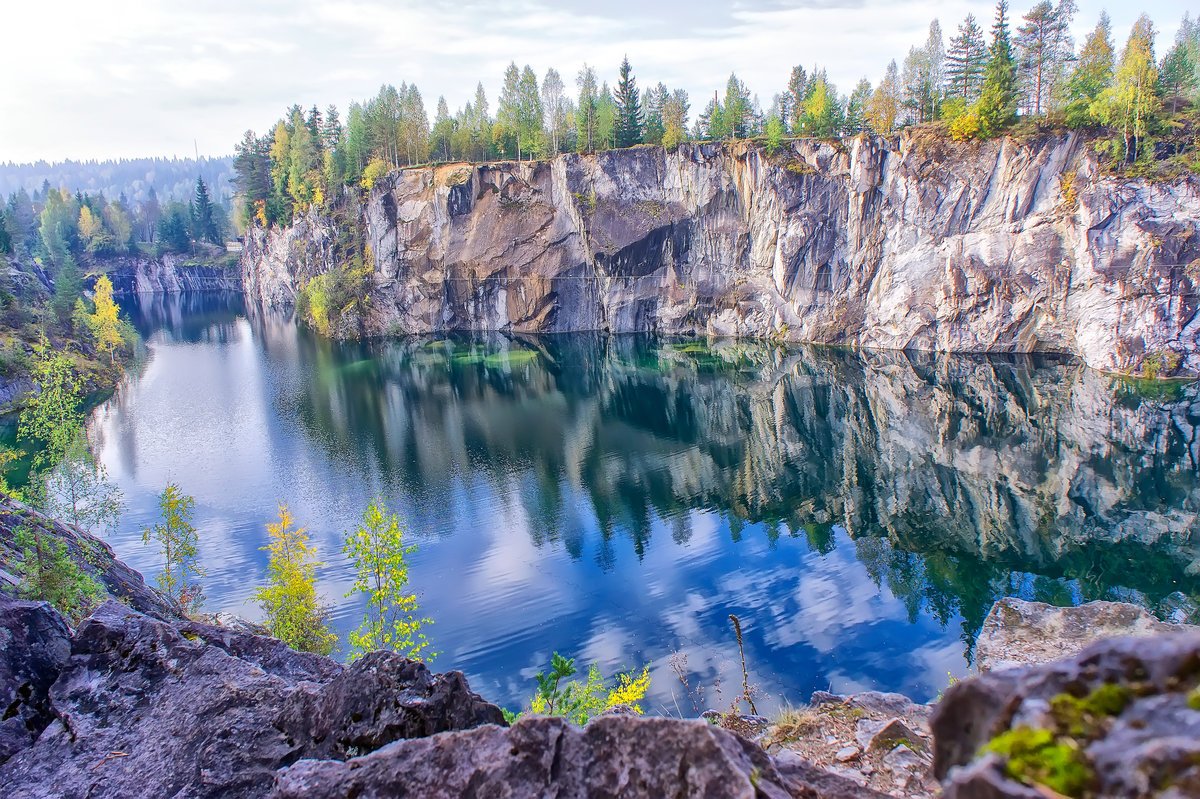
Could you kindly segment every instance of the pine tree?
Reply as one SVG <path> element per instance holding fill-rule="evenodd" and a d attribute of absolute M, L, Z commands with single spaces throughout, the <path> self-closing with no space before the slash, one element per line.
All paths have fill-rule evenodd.
<path fill-rule="evenodd" d="M 973 15 L 968 14 L 963 23 L 959 25 L 957 35 L 952 38 L 946 58 L 947 65 L 946 70 L 947 91 L 950 96 L 959 97 L 966 103 L 972 103 L 977 99 L 984 75 L 987 58 L 987 49 L 985 45 L 983 31 L 978 25 Z"/>
<path fill-rule="evenodd" d="M 628 58 L 624 57 L 619 72 L 619 80 L 614 100 L 616 104 L 617 112 L 615 123 L 616 146 L 622 148 L 642 143 L 642 110 L 640 97 Z"/>
<path fill-rule="evenodd" d="M 1016 64 L 1014 59 L 1007 16 L 1008 5 L 1007 0 L 999 0 L 992 30 L 992 42 L 985 74 L 985 78 L 978 106 L 979 132 L 984 138 L 995 135 L 1014 122 L 1016 115 Z"/>
<path fill-rule="evenodd" d="M 1048 110 L 1057 85 L 1073 48 L 1069 33 L 1069 24 L 1076 10 L 1074 0 L 1061 0 L 1056 7 L 1047 0 L 1041 0 L 1024 16 L 1024 24 L 1017 30 L 1016 47 L 1019 54 L 1018 71 L 1025 113 L 1040 114 Z"/>
<path fill-rule="evenodd" d="M 202 177 L 197 177 L 195 192 L 192 204 L 193 237 L 198 240 L 208 241 L 213 244 L 220 244 L 220 240 L 214 219 L 213 206 L 209 197 L 207 187 Z"/>

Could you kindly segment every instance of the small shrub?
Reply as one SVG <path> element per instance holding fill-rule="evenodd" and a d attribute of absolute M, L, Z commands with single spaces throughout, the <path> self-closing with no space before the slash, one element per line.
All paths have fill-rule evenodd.
<path fill-rule="evenodd" d="M 254 597 L 266 615 L 265 625 L 271 634 L 295 650 L 328 655 L 337 644 L 337 636 L 328 628 L 329 610 L 319 601 L 316 591 L 316 567 L 320 564 L 314 560 L 315 553 L 303 528 L 296 528 L 286 505 L 280 505 L 278 523 L 267 525 L 270 544 L 265 548 L 270 554 L 268 565 L 268 585 L 255 591 Z"/>
<path fill-rule="evenodd" d="M 642 710 L 639 703 L 643 700 L 650 683 L 648 666 L 640 674 L 629 672 L 618 674 L 613 685 L 607 685 L 597 666 L 592 664 L 584 681 L 563 682 L 577 673 L 573 658 L 568 660 L 555 651 L 552 656 L 549 672 L 545 674 L 539 672 L 536 676 L 538 688 L 530 703 L 530 712 L 539 715 L 562 716 L 581 726 L 607 709 L 621 705 L 630 707 L 640 715 Z"/>
<path fill-rule="evenodd" d="M 160 588 L 170 597 L 179 602 L 186 612 L 193 612 L 199 609 L 203 601 L 202 591 L 198 582 L 193 582 L 192 578 L 204 576 L 204 570 L 198 565 L 197 532 L 192 522 L 194 510 L 194 498 L 183 493 L 177 484 L 169 481 L 164 490 L 159 496 L 159 504 L 162 521 L 152 527 L 143 527 L 142 534 L 144 543 L 157 542 L 164 557 L 164 566 L 157 579 Z"/>
<path fill-rule="evenodd" d="M 20 573 L 22 581 L 19 592 L 24 599 L 48 602 L 72 623 L 77 623 L 95 606 L 103 593 L 98 583 L 72 558 L 67 543 L 46 533 L 39 528 L 23 525 L 16 530 L 15 544 L 22 554 Z"/>
<path fill-rule="evenodd" d="M 980 119 L 978 114 L 975 110 L 971 110 L 964 113 L 952 121 L 950 126 L 951 136 L 957 141 L 962 141 L 980 137 L 981 127 Z"/>
<path fill-rule="evenodd" d="M 347 536 L 344 550 L 355 566 L 356 580 L 346 597 L 361 593 L 367 596 L 367 612 L 358 630 L 350 633 L 351 652 L 349 658 L 351 662 L 372 651 L 383 650 L 396 652 L 410 659 L 421 660 L 428 643 L 421 628 L 432 621 L 418 616 L 417 596 L 406 591 L 408 580 L 407 556 L 416 552 L 416 546 L 406 546 L 403 541 L 403 529 L 397 516 L 390 513 L 382 501 L 377 499 L 364 511 L 362 524 Z"/>

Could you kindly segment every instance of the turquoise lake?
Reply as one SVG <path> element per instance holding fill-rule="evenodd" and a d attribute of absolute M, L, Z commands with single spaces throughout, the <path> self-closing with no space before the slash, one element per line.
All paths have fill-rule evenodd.
<path fill-rule="evenodd" d="M 238 297 L 186 297 L 147 303 L 131 311 L 147 340 L 147 359 L 89 420 L 102 461 L 128 503 L 119 527 L 105 535 L 120 557 L 151 579 L 160 566 L 139 531 L 157 518 L 157 495 L 170 479 L 195 498 L 207 609 L 260 618 L 249 596 L 266 578 L 266 526 L 285 502 L 320 552 L 319 586 L 341 636 L 359 624 L 364 603 L 344 596 L 354 580 L 341 541 L 376 495 L 400 515 L 418 552 L 409 559 L 411 584 L 429 618 L 435 670 L 460 669 L 484 697 L 516 709 L 534 692 L 533 676 L 556 651 L 609 672 L 648 665 L 653 676 L 647 712 L 691 716 L 696 710 L 669 662 L 679 652 L 700 707 L 727 708 L 740 689 L 740 662 L 729 614 L 739 616 L 760 711 L 805 702 L 813 690 L 889 690 L 928 700 L 970 667 L 975 637 L 993 600 L 1008 594 L 1066 605 L 1098 598 L 1140 602 L 1163 618 L 1194 619 L 1200 599 L 1200 402 L 1195 385 L 1146 385 L 1093 372 L 1065 357 L 970 357 L 585 334 L 538 337 L 496 334 L 341 344 L 317 338 L 280 316 L 247 315 Z"/>

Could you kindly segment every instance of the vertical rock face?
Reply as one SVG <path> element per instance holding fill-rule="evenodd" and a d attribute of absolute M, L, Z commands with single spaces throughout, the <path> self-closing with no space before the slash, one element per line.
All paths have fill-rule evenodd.
<path fill-rule="evenodd" d="M 1026 145 L 1009 139 L 973 145 L 905 134 L 897 141 L 862 136 L 846 143 L 795 141 L 773 156 L 751 145 L 684 144 L 674 152 L 647 146 L 542 162 L 444 166 L 397 171 L 378 182 L 362 212 L 376 272 L 367 334 L 453 330 L 567 331 L 572 330 L 650 331 L 781 338 L 885 348 L 983 352 L 1063 351 L 1078 355 L 1096 369 L 1200 374 L 1197 285 L 1200 281 L 1200 189 L 1194 180 L 1165 186 L 1101 177 L 1088 145 L 1070 134 Z M 280 306 L 293 301 L 298 283 L 334 266 L 335 226 L 311 213 L 284 230 L 252 230 L 241 263 L 248 295 L 257 302 Z"/>

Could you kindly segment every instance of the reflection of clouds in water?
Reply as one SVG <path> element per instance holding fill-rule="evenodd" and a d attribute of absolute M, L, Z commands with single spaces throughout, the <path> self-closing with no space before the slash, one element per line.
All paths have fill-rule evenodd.
<path fill-rule="evenodd" d="M 1010 568 L 979 557 L 1008 527 L 989 475 L 1002 463 L 1027 464 L 1003 439 L 1010 429 L 1032 441 L 1024 419 L 1026 396 L 1005 388 L 1009 374 L 1055 391 L 1075 378 L 1001 362 L 985 367 L 973 388 L 952 367 L 931 378 L 905 356 L 791 350 L 788 373 L 756 368 L 752 377 L 704 354 L 672 357 L 669 371 L 655 365 L 663 344 L 629 337 L 547 339 L 556 369 L 533 362 L 517 371 L 451 363 L 450 348 L 432 362 L 407 339 L 376 345 L 332 345 L 273 322 L 226 322 L 217 338 L 198 330 L 200 345 L 163 337 L 147 370 L 95 415 L 103 457 L 133 505 L 112 543 L 136 567 L 154 573 L 136 530 L 158 517 L 153 499 L 170 473 L 195 497 L 211 608 L 258 615 L 246 598 L 265 573 L 265 529 L 279 500 L 287 500 L 327 563 L 318 573 L 342 634 L 361 620 L 362 598 L 341 599 L 354 579 L 340 544 L 368 501 L 381 492 L 420 548 L 408 563 L 434 648 L 445 653 L 434 668 L 463 668 L 481 694 L 511 704 L 527 700 L 552 651 L 612 670 L 652 664 L 651 704 L 658 710 L 686 703 L 667 660 L 674 646 L 687 653 L 693 684 L 723 677 L 725 706 L 740 689 L 740 659 L 728 613 L 742 618 L 750 678 L 769 696 L 800 703 L 815 688 L 885 688 L 932 696 L 962 664 L 961 630 L 975 630 Z M 1081 474 L 1095 507 L 1108 507 L 1112 482 L 1049 447 L 1041 478 L 1054 499 Z M 985 439 L 972 397 L 982 394 L 997 421 Z M 828 521 L 848 519 L 857 524 L 855 542 Z M 499 342 L 472 340 L 481 353 Z M 1060 498 L 1060 516 L 1076 506 Z"/>

